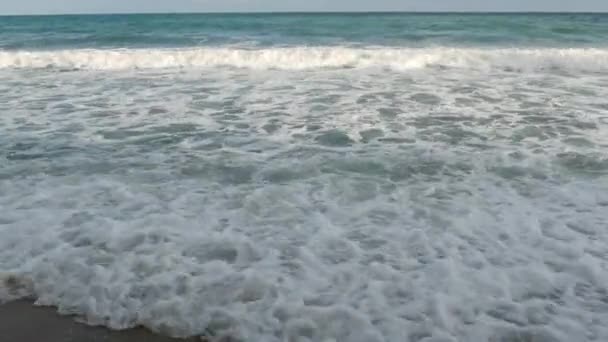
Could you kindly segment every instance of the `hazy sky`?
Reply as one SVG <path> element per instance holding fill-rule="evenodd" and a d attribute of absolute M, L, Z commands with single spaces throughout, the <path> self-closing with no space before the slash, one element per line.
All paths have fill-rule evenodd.
<path fill-rule="evenodd" d="M 0 0 L 0 14 L 31 14 L 68 13 L 102 13 L 133 12 L 180 12 L 251 11 L 608 11 L 608 0 Z"/>

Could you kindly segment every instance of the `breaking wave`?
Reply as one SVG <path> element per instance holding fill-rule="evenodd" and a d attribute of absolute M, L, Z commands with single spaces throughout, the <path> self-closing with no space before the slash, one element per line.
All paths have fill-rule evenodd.
<path fill-rule="evenodd" d="M 50 51 L 0 51 L 0 68 L 61 68 L 95 70 L 113 70 L 136 69 L 226 67 L 261 69 L 367 68 L 379 67 L 399 70 L 420 69 L 431 67 L 459 68 L 481 70 L 504 69 L 518 71 L 527 71 L 551 69 L 596 72 L 608 71 L 608 49 L 586 48 L 575 48 L 567 49 L 549 48 L 537 49 L 503 48 L 488 49 L 435 47 L 431 48 L 360 48 L 338 47 L 288 47 L 252 50 L 233 48 L 144 49 L 99 50 L 93 49 L 77 49 Z"/>

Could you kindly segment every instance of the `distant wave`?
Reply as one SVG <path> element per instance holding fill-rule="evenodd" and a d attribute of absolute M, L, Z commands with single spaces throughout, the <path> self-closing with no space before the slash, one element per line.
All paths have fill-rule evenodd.
<path fill-rule="evenodd" d="M 97 50 L 93 49 L 80 49 L 49 51 L 0 51 L 0 68 L 62 68 L 96 70 L 150 69 L 165 68 L 198 68 L 224 66 L 240 68 L 265 69 L 363 68 L 382 67 L 397 69 L 419 69 L 429 67 L 438 67 L 476 69 L 509 69 L 526 71 L 532 70 L 556 69 L 590 71 L 608 71 L 608 49 L 582 48 L 563 49 L 553 48 L 532 49 L 516 48 L 498 48 L 490 49 L 434 47 L 430 48 L 360 48 L 338 47 L 291 47 L 253 50 L 230 48 L 146 49 Z"/>

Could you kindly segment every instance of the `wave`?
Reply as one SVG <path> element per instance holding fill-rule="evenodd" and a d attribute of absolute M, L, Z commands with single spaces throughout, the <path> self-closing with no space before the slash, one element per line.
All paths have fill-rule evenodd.
<path fill-rule="evenodd" d="M 0 68 L 51 68 L 97 70 L 150 69 L 167 68 L 199 68 L 225 66 L 229 67 L 259 69 L 361 68 L 382 67 L 396 69 L 418 69 L 430 67 L 462 68 L 469 69 L 501 69 L 527 71 L 534 70 L 557 69 L 580 71 L 608 71 L 608 49 L 590 48 L 573 48 L 569 49 L 547 48 L 540 49 L 502 48 L 489 49 L 436 47 L 432 48 L 360 48 L 338 47 L 287 47 L 252 50 L 233 48 L 144 49 L 97 50 L 93 49 L 77 49 L 50 51 L 0 51 Z"/>

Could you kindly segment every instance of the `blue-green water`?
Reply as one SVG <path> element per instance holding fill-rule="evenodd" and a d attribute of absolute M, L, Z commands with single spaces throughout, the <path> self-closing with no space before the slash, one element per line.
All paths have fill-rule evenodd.
<path fill-rule="evenodd" d="M 418 46 L 440 45 L 463 46 L 608 46 L 608 14 L 369 14 L 196 14 L 188 15 L 171 15 L 105 15 L 26 17 L 0 17 L 0 48 L 7 49 L 107 48 L 157 47 L 180 47 L 238 45 L 248 47 L 288 46 L 293 45 L 339 45 L 356 46 L 365 45 Z"/>
<path fill-rule="evenodd" d="M 0 302 L 28 295 L 92 323 L 120 329 L 143 325 L 170 336 L 204 335 L 209 340 L 288 342 L 568 342 L 608 342 L 608 16 L 600 14 L 444 14 L 208 14 L 202 15 L 149 15 L 0 17 Z"/>

